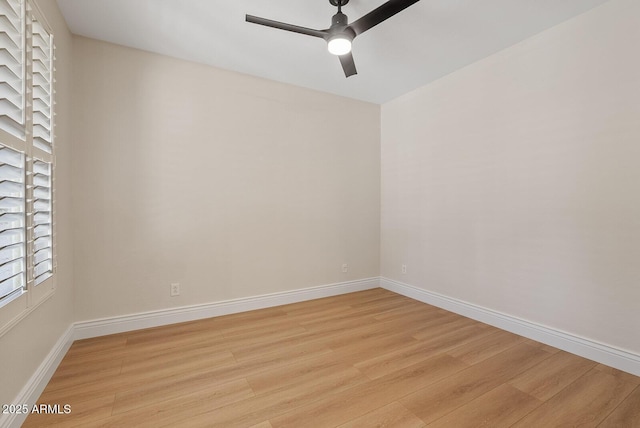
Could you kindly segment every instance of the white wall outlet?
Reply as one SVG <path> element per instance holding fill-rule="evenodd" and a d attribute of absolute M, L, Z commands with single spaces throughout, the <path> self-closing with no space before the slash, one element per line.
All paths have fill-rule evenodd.
<path fill-rule="evenodd" d="M 407 265 L 403 264 L 401 267 L 401 272 L 402 274 L 406 274 L 407 272 Z"/>
<path fill-rule="evenodd" d="M 344 263 L 343 265 L 342 263 L 342 267 L 341 269 L 343 273 L 347 273 L 348 271 L 348 264 Z"/>
<path fill-rule="evenodd" d="M 180 294 L 180 284 L 178 283 L 172 283 L 170 287 L 170 294 L 172 297 L 179 296 Z"/>

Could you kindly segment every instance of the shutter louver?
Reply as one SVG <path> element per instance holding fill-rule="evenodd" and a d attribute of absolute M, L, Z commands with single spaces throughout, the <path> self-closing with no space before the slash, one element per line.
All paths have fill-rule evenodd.
<path fill-rule="evenodd" d="M 33 245 L 33 267 L 34 285 L 37 285 L 53 275 L 52 226 L 52 211 L 51 164 L 44 161 L 34 160 L 33 165 Z"/>
<path fill-rule="evenodd" d="M 25 155 L 7 147 L 0 145 L 0 301 L 24 290 L 25 284 L 25 226 L 26 222 L 25 215 Z"/>
<path fill-rule="evenodd" d="M 33 145 L 38 148 L 48 153 L 52 153 L 53 132 L 52 121 L 52 104 L 53 80 L 52 76 L 53 66 L 53 45 L 51 36 L 38 21 L 34 19 L 32 23 L 32 32 L 31 36 L 32 50 L 32 75 L 33 97 Z"/>
<path fill-rule="evenodd" d="M 0 0 L 0 129 L 5 131 L 21 139 L 25 139 L 25 123 L 24 116 L 25 106 L 24 39 L 23 3 L 19 0 Z"/>

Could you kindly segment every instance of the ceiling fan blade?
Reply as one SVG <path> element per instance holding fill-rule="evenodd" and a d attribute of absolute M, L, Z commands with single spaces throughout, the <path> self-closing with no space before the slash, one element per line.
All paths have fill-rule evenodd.
<path fill-rule="evenodd" d="M 326 36 L 327 32 L 322 30 L 317 30 L 276 21 L 246 14 L 246 21 L 248 22 L 266 26 L 274 28 L 298 33 L 316 37 L 323 38 Z"/>
<path fill-rule="evenodd" d="M 419 1 L 420 0 L 390 0 L 377 8 L 355 21 L 349 25 L 354 31 L 356 35 L 362 34 L 364 32 L 377 25 Z"/>
<path fill-rule="evenodd" d="M 349 77 L 353 75 L 357 74 L 355 64 L 352 53 L 350 52 L 339 56 L 340 61 L 345 74 L 345 77 Z"/>

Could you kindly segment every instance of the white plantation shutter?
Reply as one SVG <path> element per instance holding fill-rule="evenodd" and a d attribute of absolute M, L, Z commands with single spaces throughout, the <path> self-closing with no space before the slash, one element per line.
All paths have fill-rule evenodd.
<path fill-rule="evenodd" d="M 48 153 L 52 153 L 53 134 L 52 119 L 53 87 L 53 48 L 52 37 L 36 19 L 33 19 L 31 27 L 32 66 L 33 110 L 33 145 L 38 148 Z"/>
<path fill-rule="evenodd" d="M 53 275 L 53 241 L 52 237 L 53 233 L 52 214 L 52 195 L 51 164 L 43 161 L 35 160 L 33 163 L 33 200 L 32 213 L 33 217 L 32 224 L 32 237 L 33 269 L 34 285 L 37 285 Z"/>
<path fill-rule="evenodd" d="M 0 144 L 0 302 L 22 292 L 26 284 L 25 279 L 26 263 L 25 250 L 26 222 L 25 207 L 26 203 L 25 192 L 25 158 L 24 154 Z"/>
<path fill-rule="evenodd" d="M 55 160 L 54 153 L 54 50 L 53 37 L 47 24 L 36 5 L 29 0 L 0 0 L 0 307 L 27 292 L 21 301 L 26 303 L 26 307 L 31 307 L 55 288 L 55 218 L 54 185 Z"/>
<path fill-rule="evenodd" d="M 0 129 L 24 140 L 25 132 L 25 70 L 24 3 L 19 0 L 0 0 Z"/>

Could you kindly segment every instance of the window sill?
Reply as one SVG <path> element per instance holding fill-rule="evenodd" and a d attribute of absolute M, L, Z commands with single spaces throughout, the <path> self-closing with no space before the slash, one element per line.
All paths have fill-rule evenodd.
<path fill-rule="evenodd" d="M 0 326 L 0 338 L 26 317 L 35 310 L 52 296 L 55 292 L 55 288 L 52 288 L 49 290 L 39 298 L 37 302 L 27 307 L 21 311 L 14 317 L 4 324 Z M 25 296 L 26 292 L 15 296 L 11 298 L 10 302 L 14 302 L 20 297 Z M 9 301 L 2 306 L 5 307 L 9 305 Z"/>

